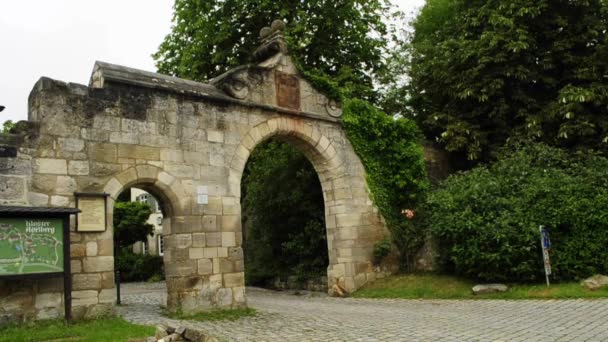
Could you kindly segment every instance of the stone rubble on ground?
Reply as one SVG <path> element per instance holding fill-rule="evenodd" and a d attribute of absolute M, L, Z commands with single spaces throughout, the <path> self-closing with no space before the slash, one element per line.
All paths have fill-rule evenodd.
<path fill-rule="evenodd" d="M 599 275 L 594 275 L 582 281 L 581 284 L 583 286 L 590 290 L 595 290 L 608 286 L 608 276 L 597 274 Z"/>
<path fill-rule="evenodd" d="M 503 284 L 478 284 L 473 287 L 472 290 L 474 295 L 493 293 L 500 292 L 504 292 L 508 290 L 507 286 Z"/>
<path fill-rule="evenodd" d="M 214 337 L 209 336 L 203 332 L 199 330 L 188 328 L 181 326 L 174 327 L 170 325 L 165 324 L 161 324 L 156 326 L 156 331 L 154 337 L 148 337 L 145 342 L 183 342 L 217 342 L 218 340 Z"/>

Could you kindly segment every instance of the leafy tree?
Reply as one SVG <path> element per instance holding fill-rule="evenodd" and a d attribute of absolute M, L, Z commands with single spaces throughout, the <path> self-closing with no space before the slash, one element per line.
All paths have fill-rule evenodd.
<path fill-rule="evenodd" d="M 302 280 L 324 274 L 328 263 L 328 255 L 325 229 L 323 196 L 318 176 L 310 163 L 303 154 L 290 145 L 271 139 L 254 150 L 246 166 L 242 181 L 243 187 L 243 210 L 249 219 L 245 226 L 245 257 L 247 282 L 251 284 L 261 284 L 277 276 L 297 276 Z"/>
<path fill-rule="evenodd" d="M 195 80 L 207 80 L 231 68 L 249 62 L 252 53 L 259 44 L 258 34 L 261 28 L 269 25 L 273 19 L 283 19 L 287 24 L 285 32 L 293 54 L 308 71 L 329 75 L 341 85 L 351 89 L 358 96 L 373 97 L 373 77 L 383 69 L 383 53 L 388 45 L 383 37 L 388 31 L 383 21 L 389 10 L 389 0 L 342 0 L 334 1 L 314 0 L 306 1 L 284 0 L 176 0 L 174 8 L 174 25 L 171 32 L 163 41 L 154 57 L 160 72 Z"/>
<path fill-rule="evenodd" d="M 152 235 L 153 233 L 154 226 L 146 222 L 153 211 L 147 203 L 135 202 L 117 202 L 114 207 L 114 215 L 113 219 L 114 231 L 114 239 L 117 247 L 121 248 L 130 246 L 139 241 L 146 241 L 148 235 Z"/>
<path fill-rule="evenodd" d="M 15 123 L 11 120 L 5 120 L 2 126 L 2 131 L 1 129 L 0 134 L 4 134 L 4 135 L 8 134 L 13 127 L 15 127 Z"/>
<path fill-rule="evenodd" d="M 608 146 L 608 121 L 606 115 L 608 100 L 608 3 L 604 0 L 573 1 L 563 0 L 471 0 L 429 0 L 413 23 L 415 31 L 409 47 L 408 66 L 410 81 L 407 90 L 411 113 L 419 122 L 428 138 L 441 141 L 448 151 L 463 152 L 470 159 L 489 159 L 494 150 L 509 140 L 531 139 L 566 148 L 594 148 L 606 151 Z"/>

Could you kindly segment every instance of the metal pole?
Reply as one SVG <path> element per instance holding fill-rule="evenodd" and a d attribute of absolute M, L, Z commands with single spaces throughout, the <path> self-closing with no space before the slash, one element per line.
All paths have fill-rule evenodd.
<path fill-rule="evenodd" d="M 121 305 L 121 301 L 120 286 L 120 272 L 118 269 L 115 273 L 115 277 L 117 297 L 116 303 L 117 305 Z"/>

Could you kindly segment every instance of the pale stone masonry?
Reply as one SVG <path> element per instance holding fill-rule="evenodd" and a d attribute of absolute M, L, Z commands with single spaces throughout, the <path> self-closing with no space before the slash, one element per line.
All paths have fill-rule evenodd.
<path fill-rule="evenodd" d="M 272 136 L 297 146 L 310 160 L 318 174 L 323 189 L 329 254 L 328 281 L 329 291 L 336 283 L 349 292 L 394 269 L 395 265 L 372 266 L 373 244 L 389 234 L 370 198 L 363 166 L 346 137 L 340 121 L 341 109 L 300 77 L 282 43 L 281 31 L 273 30 L 256 53 L 257 63 L 239 67 L 205 84 L 99 62 L 95 64 L 89 87 L 42 78 L 35 85 L 29 98 L 29 121 L 20 123 L 17 134 L 0 138 L 0 204 L 12 205 L 51 206 L 74 206 L 74 192 L 104 192 L 110 195 L 107 208 L 109 228 L 103 233 L 76 233 L 71 224 L 71 264 L 73 275 L 73 309 L 75 317 L 89 317 L 113 311 L 115 297 L 112 216 L 114 200 L 125 189 L 136 186 L 154 195 L 163 205 L 164 258 L 168 292 L 167 305 L 170 310 L 201 311 L 216 307 L 241 307 L 246 305 L 240 209 L 241 177 L 248 157 L 256 146 Z M 46 318 L 62 315 L 61 280 L 16 282 L 0 281 L 0 319 Z"/>

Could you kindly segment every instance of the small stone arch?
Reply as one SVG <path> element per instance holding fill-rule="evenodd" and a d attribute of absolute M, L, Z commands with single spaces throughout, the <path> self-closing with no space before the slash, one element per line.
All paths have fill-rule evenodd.
<path fill-rule="evenodd" d="M 108 180 L 104 186 L 103 191 L 108 194 L 113 204 L 119 194 L 126 189 L 136 185 L 149 192 L 153 195 L 161 199 L 163 203 L 163 211 L 167 212 L 168 216 L 174 216 L 183 215 L 187 203 L 184 189 L 178 179 L 162 169 L 152 165 L 138 165 L 129 168 L 115 175 Z"/>

